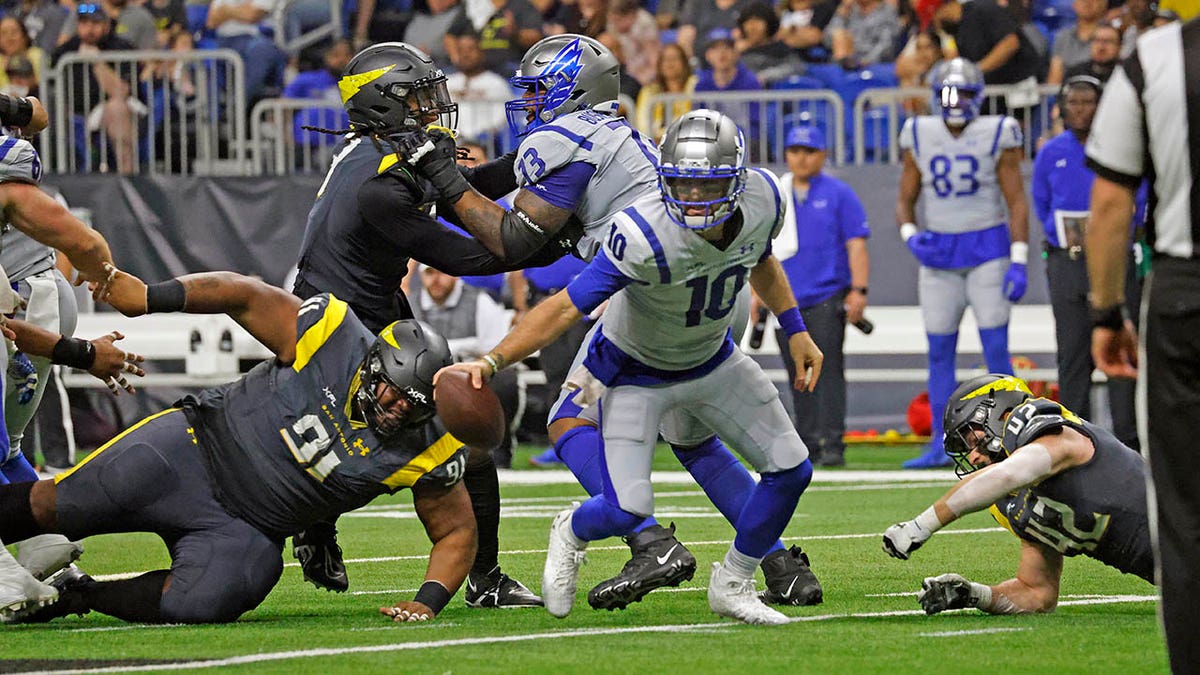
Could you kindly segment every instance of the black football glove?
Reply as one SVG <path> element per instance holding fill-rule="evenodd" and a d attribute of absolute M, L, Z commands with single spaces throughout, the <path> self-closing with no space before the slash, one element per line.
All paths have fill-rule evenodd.
<path fill-rule="evenodd" d="M 980 599 L 973 594 L 971 584 L 967 579 L 957 574 L 950 573 L 934 577 L 924 578 L 922 585 L 922 589 L 918 594 L 918 600 L 925 612 L 929 615 L 952 609 L 958 609 L 977 606 Z"/>
<path fill-rule="evenodd" d="M 424 130 L 407 130 L 391 136 L 390 140 L 397 145 L 398 151 L 408 164 L 433 184 L 440 197 L 452 203 L 470 189 L 470 185 L 462 175 L 457 164 L 458 150 L 453 135 L 443 128 L 432 125 Z"/>

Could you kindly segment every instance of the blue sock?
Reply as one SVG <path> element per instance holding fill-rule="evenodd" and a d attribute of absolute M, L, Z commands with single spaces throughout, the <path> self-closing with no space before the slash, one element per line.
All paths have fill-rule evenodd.
<path fill-rule="evenodd" d="M 691 475 L 730 524 L 735 526 L 749 497 L 757 485 L 751 475 L 715 435 L 697 446 L 690 448 L 672 445 L 675 456 Z M 777 540 L 768 553 L 783 549 L 785 545 Z"/>
<path fill-rule="evenodd" d="M 602 495 L 597 495 L 584 502 L 575 512 L 572 519 L 572 529 L 576 536 L 585 541 L 593 541 L 615 536 L 629 535 L 645 518 L 639 515 L 628 512 L 611 503 Z"/>
<path fill-rule="evenodd" d="M 22 482 L 35 481 L 39 480 L 36 470 L 32 467 L 26 459 L 23 454 L 19 453 L 0 465 L 0 472 L 7 480 L 7 482 Z"/>
<path fill-rule="evenodd" d="M 979 329 L 979 334 L 985 359 L 989 372 L 1005 374 L 1013 374 L 1011 359 L 1008 343 L 1008 325 L 1006 324 L 995 328 Z"/>
<path fill-rule="evenodd" d="M 928 389 L 932 422 L 931 447 L 940 452 L 944 446 L 944 438 L 943 417 L 948 400 L 957 385 L 955 374 L 955 358 L 958 333 L 946 335 L 927 334 L 929 349 L 929 374 Z"/>
<path fill-rule="evenodd" d="M 735 550 L 744 555 L 761 559 L 772 549 L 794 514 L 798 500 L 811 481 L 813 469 L 811 461 L 807 459 L 795 468 L 779 472 L 764 473 L 747 502 L 736 524 L 737 534 L 734 543 Z"/>
<path fill-rule="evenodd" d="M 602 437 L 598 428 L 590 425 L 573 428 L 559 437 L 554 446 L 556 453 L 572 472 L 586 492 L 592 496 L 602 495 L 603 489 L 602 460 Z M 658 523 L 652 516 L 633 527 L 633 533 Z"/>

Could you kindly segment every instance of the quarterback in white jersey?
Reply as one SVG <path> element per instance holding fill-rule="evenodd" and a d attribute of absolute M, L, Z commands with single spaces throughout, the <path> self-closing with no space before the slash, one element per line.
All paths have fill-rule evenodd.
<path fill-rule="evenodd" d="M 615 113 L 619 84 L 619 63 L 607 48 L 591 38 L 569 34 L 549 37 L 529 48 L 512 83 L 525 94 L 506 105 L 513 133 L 522 139 L 513 164 L 518 190 L 511 209 L 502 208 L 471 188 L 445 158 L 438 167 L 426 157 L 414 164 L 450 202 L 462 225 L 494 254 L 515 265 L 550 246 L 590 261 L 607 235 L 614 216 L 647 194 L 656 200 L 658 149 Z M 589 595 L 589 604 L 598 609 L 618 609 L 638 600 L 654 588 L 692 578 L 696 560 L 668 529 L 648 518 L 629 541 L 633 558 L 620 574 L 597 585 Z M 574 391 L 563 390 L 551 410 L 547 428 L 557 456 L 565 462 L 590 494 L 598 494 L 603 486 L 599 460 L 599 408 L 580 404 Z M 700 442 L 672 447 L 676 455 L 722 513 L 733 522 L 741 512 L 752 477 L 721 442 L 711 434 Z M 818 604 L 823 594 L 799 547 L 787 550 L 777 541 L 763 566 L 768 585 L 765 597 L 770 603 L 794 605 Z M 732 305 L 736 337 L 748 319 L 749 293 L 729 293 L 722 301 Z M 570 370 L 575 371 L 587 355 L 586 341 Z"/>
<path fill-rule="evenodd" d="M 904 463 L 905 468 L 924 468 L 949 465 L 951 460 L 943 451 L 942 413 L 955 384 L 955 359 L 959 325 L 968 304 L 975 315 L 989 371 L 1012 374 L 1008 343 L 1010 304 L 1025 295 L 1028 252 L 1028 212 L 1020 172 L 1023 133 L 1015 120 L 1004 115 L 979 115 L 984 83 L 982 73 L 975 64 L 959 57 L 936 65 L 933 74 L 934 105 L 942 114 L 909 118 L 900 135 L 904 164 L 895 208 L 902 238 L 919 262 L 919 298 L 929 345 L 929 395 L 933 424 L 930 446 L 924 454 Z M 923 231 L 917 228 L 916 205 L 919 198 L 923 207 Z"/>
<path fill-rule="evenodd" d="M 807 450 L 793 428 L 774 387 L 759 367 L 735 347 L 730 337 L 734 300 L 747 280 L 779 318 L 799 367 L 795 387 L 811 389 L 819 376 L 822 355 L 807 334 L 782 268 L 771 253 L 771 240 L 783 223 L 784 206 L 774 177 L 764 170 L 746 170 L 743 136 L 731 119 L 710 110 L 687 112 L 670 126 L 664 140 L 658 195 L 642 198 L 613 218 L 599 253 L 567 288 L 535 307 L 500 344 L 479 360 L 451 367 L 469 372 L 478 387 L 505 365 L 517 362 L 553 340 L 582 317 L 611 298 L 601 329 L 592 339 L 582 372 L 571 377 L 585 399 L 599 398 L 602 413 L 604 492 L 560 514 L 553 524 L 542 589 L 548 611 L 564 617 L 573 606 L 578 568 L 587 541 L 627 534 L 654 509 L 649 469 L 658 432 L 674 445 L 694 444 L 716 433 L 730 442 L 763 477 L 749 492 L 734 524 L 738 534 L 723 563 L 715 564 L 709 590 L 709 606 L 718 613 L 751 623 L 784 623 L 788 618 L 761 603 L 754 592 L 753 572 L 780 536 L 812 474 Z"/>

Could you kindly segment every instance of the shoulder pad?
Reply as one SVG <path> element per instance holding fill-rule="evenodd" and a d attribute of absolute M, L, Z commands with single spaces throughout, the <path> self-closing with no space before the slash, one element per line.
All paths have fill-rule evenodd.
<path fill-rule="evenodd" d="M 1019 123 L 1012 117 L 1006 115 L 999 117 L 998 125 L 1000 126 L 997 144 L 999 150 L 1022 147 L 1023 143 L 1023 133 Z"/>
<path fill-rule="evenodd" d="M 645 214 L 632 206 L 615 215 L 604 237 L 602 246 L 609 261 L 622 273 L 636 281 L 649 283 L 669 281 L 669 271 L 659 264 L 658 258 L 663 257 L 662 263 L 665 267 L 665 257 L 661 255 L 662 247 L 649 221 L 654 216 Z"/>
<path fill-rule="evenodd" d="M 468 452 L 467 447 L 459 443 L 459 447 L 445 459 L 422 475 L 416 480 L 414 485 L 420 485 L 434 487 L 450 487 L 462 480 L 465 471 Z"/>
<path fill-rule="evenodd" d="M 297 338 L 296 355 L 292 367 L 297 372 L 301 371 L 344 322 L 349 311 L 348 304 L 329 293 L 322 293 L 305 300 L 298 309 L 297 322 Z"/>
<path fill-rule="evenodd" d="M 0 182 L 14 181 L 32 183 L 39 183 L 42 173 L 42 169 L 40 159 L 32 144 L 26 140 L 15 137 L 2 137 L 0 144 Z"/>
<path fill-rule="evenodd" d="M 1082 430 L 1083 420 L 1056 402 L 1040 398 L 1027 401 L 1013 410 L 1005 424 L 1003 447 L 1010 453 L 1025 445 L 1033 442 L 1040 436 L 1055 433 L 1062 427 L 1067 426 Z"/>

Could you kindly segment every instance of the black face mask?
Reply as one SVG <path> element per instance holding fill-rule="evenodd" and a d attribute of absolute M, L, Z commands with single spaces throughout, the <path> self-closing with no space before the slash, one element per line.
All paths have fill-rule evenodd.
<path fill-rule="evenodd" d="M 943 31 L 951 36 L 957 36 L 960 25 L 960 21 L 947 20 L 943 20 L 940 24 Z"/>

